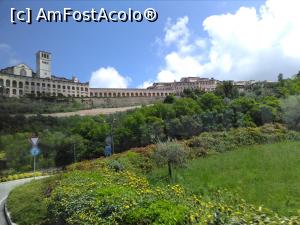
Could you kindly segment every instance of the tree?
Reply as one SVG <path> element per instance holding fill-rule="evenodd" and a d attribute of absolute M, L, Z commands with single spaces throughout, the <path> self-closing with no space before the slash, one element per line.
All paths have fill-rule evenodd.
<path fill-rule="evenodd" d="M 164 99 L 164 103 L 169 104 L 171 104 L 175 102 L 175 96 L 171 95 L 169 95 Z"/>
<path fill-rule="evenodd" d="M 203 110 L 206 111 L 223 111 L 225 106 L 222 98 L 218 96 L 217 96 L 213 93 L 206 93 L 199 97 L 198 102 Z"/>
<path fill-rule="evenodd" d="M 189 138 L 200 133 L 202 129 L 202 122 L 200 116 L 195 115 L 193 116 L 182 116 L 178 118 L 175 118 L 171 120 L 166 122 L 166 127 L 168 136 L 174 138 Z"/>
<path fill-rule="evenodd" d="M 239 93 L 238 88 L 234 86 L 232 81 L 225 81 L 221 84 L 220 84 L 216 87 L 215 94 L 219 96 L 226 97 L 232 99 L 238 97 Z"/>
<path fill-rule="evenodd" d="M 288 125 L 288 127 L 296 130 L 300 130 L 300 97 L 299 95 L 297 96 L 291 96 L 286 99 L 285 98 L 282 102 L 282 106 L 283 118 L 284 122 Z"/>
<path fill-rule="evenodd" d="M 167 164 L 168 168 L 168 173 L 171 180 L 173 177 L 173 168 L 180 167 L 184 166 L 186 162 L 187 158 L 187 152 L 184 146 L 176 141 L 173 141 L 169 140 L 166 142 L 160 142 L 156 144 L 156 149 L 153 154 L 153 157 L 155 161 L 159 166 L 163 166 Z"/>

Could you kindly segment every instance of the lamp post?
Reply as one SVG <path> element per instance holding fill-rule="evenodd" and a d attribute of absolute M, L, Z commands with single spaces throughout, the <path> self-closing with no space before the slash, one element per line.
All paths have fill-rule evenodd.
<path fill-rule="evenodd" d="M 111 122 L 110 125 L 110 132 L 111 140 L 112 154 L 114 154 L 114 139 L 113 135 L 115 134 L 113 134 L 114 122 L 117 120 L 112 116 Z"/>

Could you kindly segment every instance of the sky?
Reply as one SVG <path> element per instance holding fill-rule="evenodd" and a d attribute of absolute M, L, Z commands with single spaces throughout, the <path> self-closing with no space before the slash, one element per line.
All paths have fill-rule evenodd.
<path fill-rule="evenodd" d="M 300 0 L 254 0 L 250 1 L 240 0 L 172 1 L 168 0 L 160 1 L 89 1 L 85 0 L 67 1 L 44 1 L 32 0 L 26 1 L 0 0 L 0 68 L 25 63 L 35 71 L 35 53 L 39 50 L 44 50 L 52 53 L 52 71 L 53 75 L 71 78 L 74 74 L 83 82 L 89 81 L 91 87 L 128 88 L 146 87 L 155 82 L 170 82 L 187 76 L 212 77 L 221 80 L 276 80 L 279 73 L 283 73 L 286 78 L 297 73 L 300 69 Z M 34 22 L 30 25 L 23 23 L 11 24 L 10 19 L 11 7 L 21 11 L 29 7 L 35 15 L 41 7 L 47 10 L 62 10 L 65 6 L 79 11 L 104 8 L 108 11 L 113 10 L 122 10 L 126 11 L 130 8 L 142 11 L 148 8 L 154 8 L 158 14 L 158 19 L 154 22 L 143 21 L 139 23 L 85 22 L 80 23 L 72 21 L 61 23 Z"/>

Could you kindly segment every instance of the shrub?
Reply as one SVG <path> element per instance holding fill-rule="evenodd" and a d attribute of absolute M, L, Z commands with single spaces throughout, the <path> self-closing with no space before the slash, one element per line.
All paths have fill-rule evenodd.
<path fill-rule="evenodd" d="M 114 160 L 110 161 L 108 165 L 110 166 L 108 167 L 116 172 L 119 172 L 124 170 L 124 166 L 118 161 L 117 160 Z"/>
<path fill-rule="evenodd" d="M 210 151 L 222 152 L 232 150 L 238 147 L 250 145 L 259 144 L 271 143 L 290 140 L 300 140 L 300 133 L 287 130 L 283 125 L 279 124 L 267 124 L 260 127 L 254 127 L 231 129 L 230 131 L 222 132 L 205 132 L 185 142 L 187 146 L 191 147 L 193 152 L 200 152 L 198 155 L 197 153 L 194 155 L 203 156 Z"/>
<path fill-rule="evenodd" d="M 172 173 L 173 167 L 182 167 L 185 163 L 187 159 L 187 151 L 184 145 L 181 144 L 176 141 L 172 141 L 168 140 L 167 142 L 159 142 L 156 146 L 156 151 L 154 151 L 153 156 L 152 156 L 154 160 L 158 165 L 162 166 L 167 164 L 168 166 L 168 170 L 170 178 L 172 178 Z"/>

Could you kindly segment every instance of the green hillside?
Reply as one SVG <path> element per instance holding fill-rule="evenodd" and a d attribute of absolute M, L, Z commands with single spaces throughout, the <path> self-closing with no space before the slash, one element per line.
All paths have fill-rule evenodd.
<path fill-rule="evenodd" d="M 190 191 L 207 195 L 213 189 L 221 189 L 225 188 L 232 193 L 236 193 L 250 203 L 257 205 L 263 205 L 283 215 L 288 215 L 295 214 L 300 208 L 300 142 L 290 142 L 286 143 L 281 143 L 266 145 L 259 145 L 248 147 L 243 147 L 235 151 L 228 152 L 223 154 L 218 154 L 205 158 L 196 159 L 187 164 L 187 168 L 180 169 L 176 171 L 176 181 Z M 154 170 L 151 177 L 161 177 L 166 174 L 165 169 Z M 162 180 L 156 179 L 152 179 L 154 183 L 158 184 Z"/>

